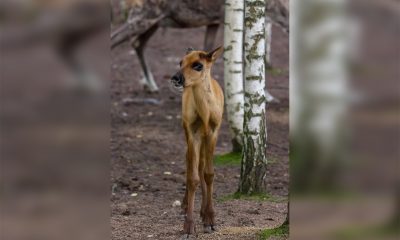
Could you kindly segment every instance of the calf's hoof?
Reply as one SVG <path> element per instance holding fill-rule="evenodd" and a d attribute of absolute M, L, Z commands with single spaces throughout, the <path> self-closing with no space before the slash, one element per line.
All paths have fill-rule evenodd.
<path fill-rule="evenodd" d="M 211 233 L 215 231 L 216 231 L 216 229 L 214 225 L 204 225 L 203 229 L 204 231 L 204 233 Z"/>
<path fill-rule="evenodd" d="M 194 234 L 196 232 L 195 225 L 193 221 L 187 221 L 187 219 L 184 223 L 184 233 L 188 235 Z"/>
<path fill-rule="evenodd" d="M 181 240 L 192 240 L 196 238 L 192 235 L 188 234 L 184 234 L 181 238 Z"/>

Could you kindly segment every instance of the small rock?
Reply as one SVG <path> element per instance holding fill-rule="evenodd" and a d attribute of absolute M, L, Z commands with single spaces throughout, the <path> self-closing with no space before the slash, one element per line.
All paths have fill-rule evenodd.
<path fill-rule="evenodd" d="M 127 97 L 129 98 L 124 98 L 122 101 L 122 103 L 126 106 L 133 104 L 143 104 L 156 105 L 160 105 L 162 102 L 160 100 L 153 98 L 131 98 Z"/>
<path fill-rule="evenodd" d="M 165 170 L 164 175 L 171 175 L 172 173 L 168 171 L 166 171 Z"/>
<path fill-rule="evenodd" d="M 122 117 L 126 118 L 124 117 L 128 117 L 128 114 L 126 112 L 122 112 L 121 116 L 122 114 Z"/>
<path fill-rule="evenodd" d="M 135 197 L 139 195 L 136 193 L 132 193 L 130 196 Z"/>
<path fill-rule="evenodd" d="M 251 209 L 247 211 L 247 213 L 252 214 L 259 215 L 260 213 L 261 212 L 257 209 Z"/>
<path fill-rule="evenodd" d="M 146 237 L 150 238 L 154 236 L 153 235 L 149 235 Z"/>
<path fill-rule="evenodd" d="M 145 185 L 140 185 L 138 189 L 139 191 L 143 191 L 145 189 L 144 186 Z"/>
<path fill-rule="evenodd" d="M 181 206 L 181 202 L 179 200 L 175 200 L 177 201 L 174 201 L 172 205 L 173 207 L 177 207 Z"/>
<path fill-rule="evenodd" d="M 124 208 L 121 214 L 124 216 L 129 216 L 131 214 L 129 209 L 126 208 L 125 210 Z"/>
<path fill-rule="evenodd" d="M 176 115 L 176 119 L 181 119 L 182 118 L 181 115 Z"/>
<path fill-rule="evenodd" d="M 148 116 L 152 116 L 153 115 L 153 111 L 152 113 L 151 111 L 147 113 Z"/>
<path fill-rule="evenodd" d="M 166 118 L 168 120 L 172 120 L 173 117 L 171 115 L 167 115 Z"/>
<path fill-rule="evenodd" d="M 173 165 L 176 163 L 174 161 L 170 163 Z"/>
<path fill-rule="evenodd" d="M 140 134 L 136 135 L 136 138 L 140 138 L 144 137 Z"/>
<path fill-rule="evenodd" d="M 111 191 L 113 196 L 114 194 L 115 196 L 116 192 L 118 186 L 115 182 L 112 186 L 112 187 Z"/>

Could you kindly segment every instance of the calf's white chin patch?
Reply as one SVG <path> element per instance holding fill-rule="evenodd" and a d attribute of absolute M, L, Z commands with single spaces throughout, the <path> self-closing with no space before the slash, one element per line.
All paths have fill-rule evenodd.
<path fill-rule="evenodd" d="M 174 81 L 169 81 L 169 88 L 173 93 L 181 95 L 180 94 L 183 92 L 184 88 L 182 85 L 179 85 L 173 82 Z"/>

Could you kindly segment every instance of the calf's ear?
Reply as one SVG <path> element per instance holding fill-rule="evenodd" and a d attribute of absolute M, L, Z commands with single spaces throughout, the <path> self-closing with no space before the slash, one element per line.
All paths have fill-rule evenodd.
<path fill-rule="evenodd" d="M 214 62 L 215 62 L 216 59 L 221 56 L 223 51 L 223 47 L 221 46 L 219 47 L 214 50 L 209 52 L 206 56 L 209 61 Z"/>
<path fill-rule="evenodd" d="M 191 47 L 190 47 L 188 48 L 187 49 L 186 54 L 188 54 L 192 52 L 193 51 L 195 50 Z"/>

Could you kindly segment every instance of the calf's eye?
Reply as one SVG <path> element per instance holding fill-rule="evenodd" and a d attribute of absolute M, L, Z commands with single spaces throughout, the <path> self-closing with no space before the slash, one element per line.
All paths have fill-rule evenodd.
<path fill-rule="evenodd" d="M 202 64 L 198 62 L 194 62 L 192 65 L 192 69 L 196 70 L 197 71 L 202 71 L 203 67 L 203 65 Z"/>

